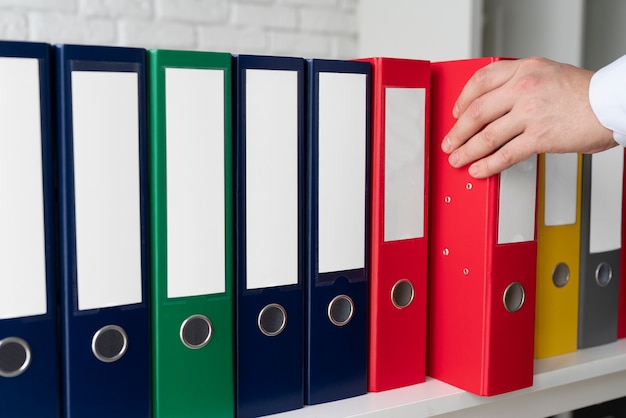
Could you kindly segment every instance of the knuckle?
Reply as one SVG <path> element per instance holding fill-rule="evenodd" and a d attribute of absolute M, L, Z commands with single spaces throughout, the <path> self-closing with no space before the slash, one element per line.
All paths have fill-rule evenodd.
<path fill-rule="evenodd" d="M 548 61 L 546 58 L 538 56 L 532 56 L 523 60 L 523 65 L 536 66 L 540 66 L 545 65 Z"/>
<path fill-rule="evenodd" d="M 514 87 L 514 91 L 519 92 L 526 91 L 530 89 L 537 88 L 541 83 L 541 79 L 534 74 L 526 74 L 519 77 L 516 81 Z"/>
<path fill-rule="evenodd" d="M 480 86 L 484 85 L 489 82 L 490 77 L 488 69 L 485 67 L 479 69 L 473 74 L 472 78 L 473 78 L 472 82 Z"/>
<path fill-rule="evenodd" d="M 467 109 L 467 113 L 470 118 L 474 120 L 480 120 L 482 116 L 483 112 L 483 105 L 482 100 L 478 99 L 476 99 L 470 103 Z"/>
<path fill-rule="evenodd" d="M 532 56 L 527 58 L 521 59 L 519 62 L 519 68 L 521 71 L 521 73 L 529 73 L 537 71 L 545 67 L 550 64 L 550 61 L 545 58 L 537 56 Z"/>
<path fill-rule="evenodd" d="M 503 166 L 509 167 L 515 163 L 513 154 L 512 153 L 507 147 L 503 147 L 498 150 L 496 154 L 498 155 L 500 161 L 502 162 Z"/>
<path fill-rule="evenodd" d="M 481 132 L 478 136 L 483 145 L 489 149 L 495 148 L 497 144 L 497 139 L 496 141 L 497 134 L 492 127 L 487 127 L 481 131 Z"/>

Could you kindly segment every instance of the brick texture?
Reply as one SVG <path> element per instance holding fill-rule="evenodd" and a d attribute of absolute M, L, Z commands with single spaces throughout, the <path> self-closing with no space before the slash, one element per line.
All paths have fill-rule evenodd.
<path fill-rule="evenodd" d="M 175 20 L 192 24 L 197 23 L 227 22 L 231 6 L 231 2 L 227 0 L 155 0 L 155 6 L 158 20 Z"/>
<path fill-rule="evenodd" d="M 88 18 L 93 16 L 119 18 L 142 18 L 149 19 L 154 16 L 154 7 L 153 0 L 80 0 L 79 5 L 79 15 Z"/>
<path fill-rule="evenodd" d="M 148 48 L 165 48 L 216 51 L 252 54 L 267 54 L 341 59 L 354 57 L 357 50 L 357 24 L 358 0 L 0 0 L 0 38 L 10 40 L 30 40 L 52 43 L 71 43 L 132 46 Z"/>
<path fill-rule="evenodd" d="M 99 18 L 95 19 L 85 19 L 75 15 L 68 15 L 60 13 L 30 13 L 28 25 L 29 31 L 29 39 L 42 42 L 55 43 L 67 43 L 111 45 L 115 43 L 116 39 L 115 23 L 113 21 Z"/>
<path fill-rule="evenodd" d="M 27 39 L 28 33 L 27 22 L 27 18 L 24 13 L 7 12 L 0 14 L 0 39 Z"/>

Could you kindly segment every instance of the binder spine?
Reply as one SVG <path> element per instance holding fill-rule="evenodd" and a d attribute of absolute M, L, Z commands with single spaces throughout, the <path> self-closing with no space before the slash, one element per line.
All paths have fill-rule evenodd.
<path fill-rule="evenodd" d="M 305 167 L 304 160 L 304 60 L 300 58 L 241 55 L 233 57 L 235 141 L 235 243 L 237 371 L 236 375 L 237 413 L 238 417 L 252 417 L 301 408 L 304 402 L 303 384 L 304 316 L 303 302 L 304 260 L 302 256 L 304 245 L 304 191 L 302 187 Z M 251 75 L 256 81 L 271 79 L 277 89 L 294 89 L 282 92 L 282 98 L 295 99 L 294 107 L 282 113 L 283 123 L 295 123 L 293 130 L 281 137 L 294 153 L 283 150 L 270 156 L 262 146 L 275 147 L 275 143 L 255 143 L 257 154 L 249 149 L 252 134 L 259 140 L 265 139 L 267 125 L 261 126 L 260 132 L 253 132 L 247 120 L 250 112 L 268 111 L 273 115 L 280 103 L 273 93 L 267 93 L 260 109 L 260 91 L 267 91 L 268 85 L 255 85 L 254 99 L 248 99 Z M 260 184 L 256 181 L 254 185 L 250 184 L 249 162 L 254 158 L 254 167 L 259 168 L 259 159 L 266 156 L 265 163 L 278 169 L 295 171 L 295 189 L 281 191 L 291 198 L 295 196 L 296 202 L 279 198 L 274 184 Z M 267 214 L 267 219 L 260 220 L 258 208 L 251 209 L 254 204 L 266 207 L 269 202 L 283 210 L 286 204 L 297 212 L 288 214 L 289 220 L 281 219 L 276 226 L 270 219 L 275 219 L 275 213 Z M 276 229 L 261 238 L 258 234 L 260 229 L 273 224 Z M 265 268 L 280 270 L 280 277 L 274 274 L 264 275 L 259 273 Z M 285 243 L 275 240 L 295 238 L 296 244 L 285 248 Z M 286 251 L 278 262 L 275 248 L 282 248 Z M 293 181 L 293 173 L 289 173 L 287 180 L 281 175 L 275 179 Z M 262 190 L 267 191 L 262 199 L 258 193 Z M 275 262 L 270 267 L 265 262 L 270 259 Z M 249 237 L 252 232 L 256 233 L 254 240 Z M 251 222 L 248 215 L 257 215 Z M 281 157 L 295 160 L 280 161 Z M 251 199 L 249 192 L 257 193 Z M 250 265 L 250 256 L 255 264 Z"/>
<path fill-rule="evenodd" d="M 151 415 L 150 387 L 151 383 L 150 364 L 149 294 L 148 289 L 149 271 L 148 258 L 149 228 L 147 216 L 148 205 L 146 83 L 145 69 L 146 63 L 145 50 L 137 48 L 59 45 L 55 48 L 58 92 L 59 176 L 59 214 L 62 338 L 62 357 L 64 416 L 87 415 L 95 417 L 113 413 L 128 414 L 139 417 Z M 77 233 L 89 233 L 77 227 L 76 198 L 77 188 L 75 164 L 76 154 L 74 124 L 76 110 L 85 110 L 72 105 L 74 98 L 73 72 L 80 72 L 84 81 L 92 80 L 108 73 L 136 74 L 136 89 L 131 92 L 137 99 L 137 143 L 134 151 L 138 157 L 136 169 L 138 213 L 133 214 L 139 221 L 138 230 L 131 233 L 139 238 L 134 244 L 138 250 L 138 259 L 134 259 L 139 271 L 137 277 L 133 276 L 139 283 L 132 293 L 113 292 L 115 301 L 108 305 L 101 300 L 83 300 L 82 310 L 78 282 L 78 262 L 86 253 L 77 252 Z M 99 398 L 109 406 L 106 410 L 92 407 Z M 113 337 L 115 350 L 105 341 Z M 132 303 L 119 302 L 119 298 L 128 298 Z M 97 267 L 88 262 L 84 267 L 91 269 Z M 95 243 L 97 237 L 89 236 L 90 242 Z M 91 292 L 97 298 L 101 298 L 100 292 Z M 106 260 L 112 264 L 120 260 Z M 86 404 L 83 399 L 92 399 Z"/>
<path fill-rule="evenodd" d="M 151 50 L 149 54 L 150 64 L 151 116 L 151 206 L 152 302 L 153 402 L 154 416 L 195 415 L 207 414 L 229 416 L 234 414 L 234 364 L 233 259 L 231 97 L 231 54 L 192 51 Z M 198 232 L 187 233 L 190 228 Z"/>
<path fill-rule="evenodd" d="M 368 210 L 369 149 L 370 63 L 315 59 L 308 61 L 308 157 L 308 233 L 309 245 L 307 249 L 308 265 L 306 285 L 306 348 L 305 403 L 313 404 L 360 395 L 367 391 L 368 266 L 366 260 L 368 240 Z M 339 110 L 344 115 L 343 136 L 337 139 L 332 116 L 323 114 L 325 106 L 330 106 L 333 83 L 341 83 L 342 87 L 353 92 L 350 103 L 363 99 L 364 108 Z M 329 267 L 329 232 L 331 223 L 336 222 L 348 213 L 347 207 L 354 218 L 331 230 L 336 239 L 341 241 L 345 254 L 336 254 L 333 267 Z M 350 194 L 356 200 L 333 201 L 331 214 L 329 208 L 332 193 L 331 186 Z M 331 148 L 347 160 L 338 161 L 338 154 L 329 156 Z M 357 191 L 340 189 L 350 183 Z M 342 142 L 342 148 L 331 141 L 330 137 Z M 331 340 L 335 349 L 323 349 Z M 343 164 L 350 169 L 342 171 L 337 164 Z M 333 185 L 327 183 L 328 178 L 334 178 Z M 366 126 L 356 126 L 361 122 Z"/>
<path fill-rule="evenodd" d="M 622 181 L 623 171 L 617 172 L 610 160 L 598 160 L 608 156 L 611 160 L 618 157 L 623 160 L 621 156 L 612 156 L 608 153 L 622 152 L 614 149 L 595 155 L 583 155 L 582 182 L 581 229 L 580 242 L 580 266 L 578 328 L 578 348 L 586 348 L 601 345 L 617 340 L 618 330 L 619 288 L 621 246 L 621 238 L 617 249 L 609 249 L 606 245 L 601 249 L 593 249 L 592 241 L 594 234 L 593 227 L 598 228 L 597 216 L 595 222 L 592 211 L 600 209 L 598 205 L 615 208 L 617 196 L 605 194 L 604 186 L 610 187 L 618 181 Z M 603 176 L 609 172 L 611 176 L 611 183 L 608 184 L 602 181 L 594 181 L 593 175 Z M 621 225 L 611 226 L 621 232 Z M 594 161 L 599 165 L 594 172 Z M 620 209 L 622 200 L 619 196 Z M 620 176 L 617 180 L 613 176 Z"/>
<path fill-rule="evenodd" d="M 0 279 L 0 307 L 0 400 L 3 415 L 14 416 L 58 417 L 61 413 L 58 320 L 57 298 L 58 294 L 56 207 L 56 136 L 53 130 L 54 108 L 51 101 L 53 93 L 51 47 L 46 43 L 2 41 L 0 45 L 0 72 L 3 78 L 1 107 L 4 111 L 1 137 L 3 160 L 2 186 L 4 203 L 0 215 L 4 217 L 1 247 L 5 248 L 2 275 Z M 18 267 L 14 272 L 15 264 L 25 259 L 29 265 Z M 15 211 L 19 212 L 21 219 L 14 219 Z M 28 124 L 22 130 L 18 124 Z"/>

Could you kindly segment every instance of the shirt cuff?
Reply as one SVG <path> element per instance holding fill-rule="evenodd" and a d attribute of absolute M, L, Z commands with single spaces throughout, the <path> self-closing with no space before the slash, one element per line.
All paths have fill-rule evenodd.
<path fill-rule="evenodd" d="M 597 71 L 591 78 L 589 89 L 589 100 L 593 111 L 600 123 L 605 127 L 613 131 L 613 136 L 616 142 L 623 146 L 626 146 L 626 54 L 615 61 Z"/>

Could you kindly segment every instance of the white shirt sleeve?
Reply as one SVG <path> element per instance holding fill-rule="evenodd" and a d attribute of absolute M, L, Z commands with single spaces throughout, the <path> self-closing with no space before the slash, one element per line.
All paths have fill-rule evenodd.
<path fill-rule="evenodd" d="M 626 147 L 626 54 L 615 61 L 597 71 L 591 78 L 589 90 L 589 98 L 592 109 L 601 124 L 612 131 L 615 141 Z"/>

